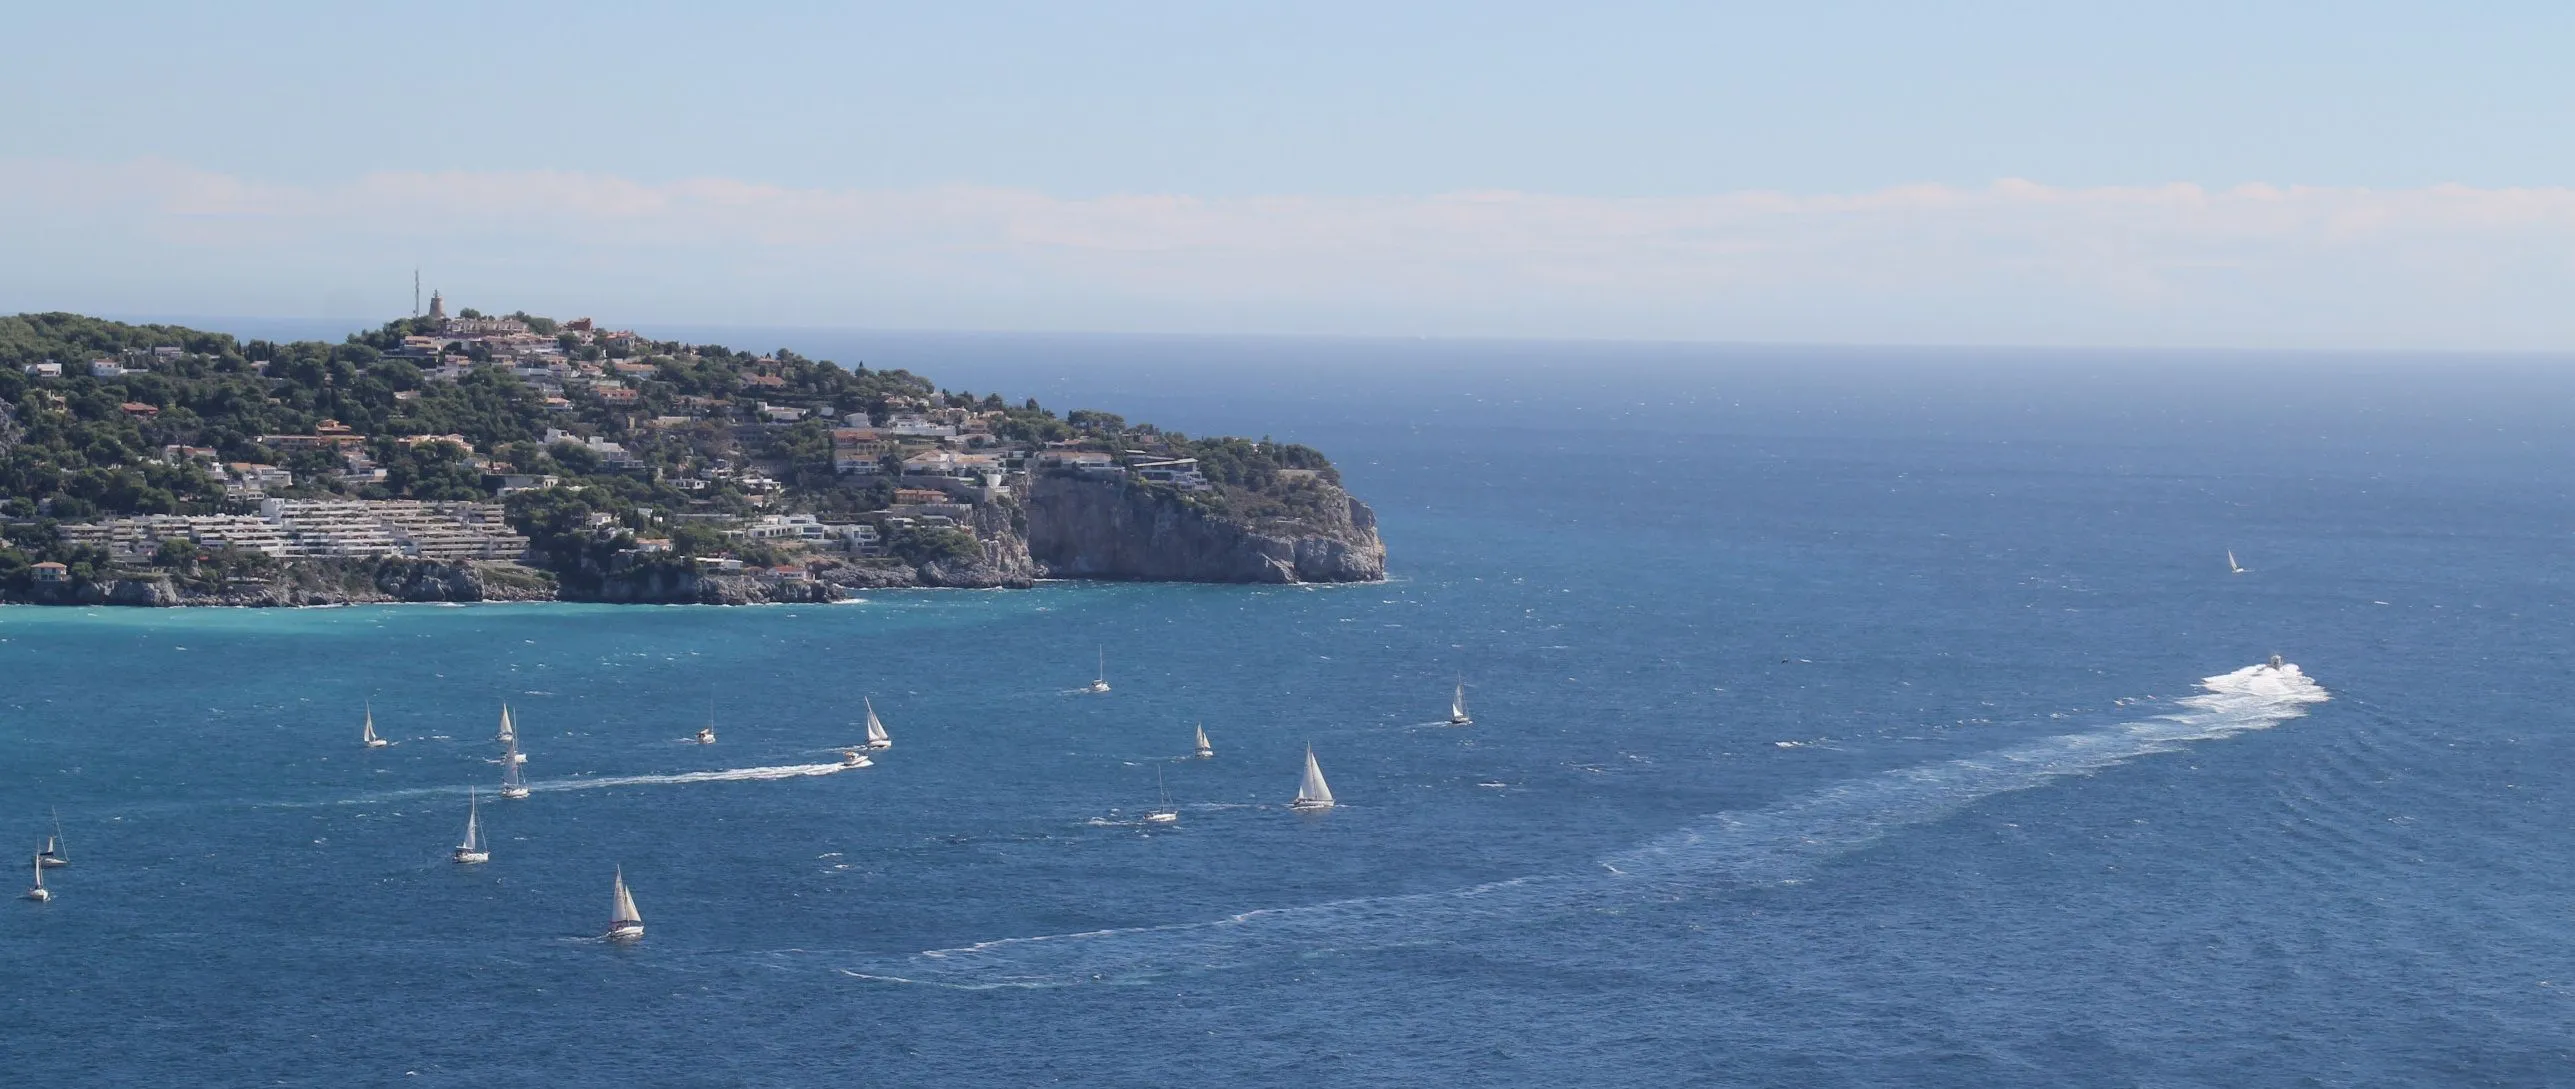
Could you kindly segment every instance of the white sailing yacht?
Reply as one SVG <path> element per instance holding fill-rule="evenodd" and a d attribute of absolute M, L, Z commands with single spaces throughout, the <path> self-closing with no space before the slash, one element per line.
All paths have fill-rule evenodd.
<path fill-rule="evenodd" d="M 2246 573 L 2246 569 L 2239 564 L 2234 553 L 2229 549 L 2226 555 L 2231 574 L 2241 574 Z"/>
<path fill-rule="evenodd" d="M 504 768 L 500 796 L 509 799 L 523 799 L 529 797 L 530 791 L 523 774 L 524 757 L 518 749 L 514 739 L 507 744 L 503 761 Z"/>
<path fill-rule="evenodd" d="M 61 845 L 62 836 L 58 812 L 52 813 L 53 831 L 36 857 L 40 868 L 56 868 L 70 865 L 67 853 Z"/>
<path fill-rule="evenodd" d="M 1099 656 L 1099 669 L 1094 681 L 1087 687 L 1086 691 L 1097 694 L 1110 692 L 1110 686 L 1105 679 L 1105 653 L 1103 648 Z"/>
<path fill-rule="evenodd" d="M 1320 769 L 1312 749 L 1309 744 L 1299 792 L 1289 808 L 1301 811 L 1312 811 L 1333 808 L 1336 803 Z"/>
<path fill-rule="evenodd" d="M 709 708 L 707 725 L 697 731 L 694 740 L 700 744 L 713 744 L 716 740 L 716 735 L 712 725 L 714 714 L 714 700 L 711 695 L 709 702 Z"/>
<path fill-rule="evenodd" d="M 53 894 L 43 886 L 43 871 L 45 867 L 42 859 L 38 857 L 33 868 L 34 876 L 34 885 L 25 895 L 25 899 L 38 902 L 49 902 Z"/>
<path fill-rule="evenodd" d="M 643 935 L 644 925 L 630 892 L 622 877 L 622 867 L 617 870 L 615 879 L 611 922 L 605 937 L 616 942 L 639 939 Z"/>
<path fill-rule="evenodd" d="M 1447 721 L 1449 725 L 1457 726 L 1470 725 L 1472 721 L 1464 706 L 1462 679 L 1458 682 L 1453 696 L 1452 709 Z"/>
<path fill-rule="evenodd" d="M 452 851 L 452 860 L 459 864 L 476 864 L 488 862 L 490 858 L 489 846 L 479 831 L 478 797 L 469 790 L 469 817 L 463 839 Z"/>
<path fill-rule="evenodd" d="M 499 729 L 495 740 L 505 743 L 514 743 L 516 739 L 516 733 L 509 707 L 506 702 L 502 705 Z"/>
<path fill-rule="evenodd" d="M 1175 824 L 1180 816 L 1178 809 L 1171 803 L 1161 769 L 1156 767 L 1157 785 L 1160 801 L 1158 808 L 1147 811 L 1143 818 L 1145 824 Z"/>
<path fill-rule="evenodd" d="M 1195 757 L 1201 759 L 1213 758 L 1214 750 L 1203 728 L 1203 723 L 1196 727 L 1195 744 Z"/>
<path fill-rule="evenodd" d="M 866 738 L 865 747 L 872 751 L 879 751 L 890 748 L 892 743 L 888 731 L 872 707 L 872 699 L 863 697 L 866 707 Z"/>
<path fill-rule="evenodd" d="M 362 726 L 362 740 L 365 747 L 370 748 L 386 747 L 391 743 L 379 736 L 374 728 L 372 720 L 371 700 L 366 707 L 364 720 Z"/>

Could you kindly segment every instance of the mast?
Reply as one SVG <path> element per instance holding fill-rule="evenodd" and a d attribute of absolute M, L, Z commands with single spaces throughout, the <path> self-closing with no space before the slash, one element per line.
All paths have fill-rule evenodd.
<path fill-rule="evenodd" d="M 1102 647 L 1098 652 L 1098 668 L 1095 680 L 1099 683 L 1105 683 L 1105 651 Z"/>

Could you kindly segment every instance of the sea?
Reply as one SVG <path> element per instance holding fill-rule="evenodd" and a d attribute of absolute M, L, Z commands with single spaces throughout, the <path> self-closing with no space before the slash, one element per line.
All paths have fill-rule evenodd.
<path fill-rule="evenodd" d="M 29 856 L 58 823 L 69 866 L 44 872 L 54 901 L 0 904 L 0 1084 L 34 1086 L 2297 1086 L 2575 1085 L 2575 581 L 2575 367 L 2535 358 L 731 330 L 647 330 L 924 373 L 950 388 L 1323 448 L 1383 522 L 1388 582 L 1311 588 L 1051 582 L 1029 591 L 887 591 L 843 604 L 720 608 L 558 604 L 254 610 L 0 609 L 0 838 Z M 496 799 L 502 705 L 515 715 L 533 795 Z M 865 769 L 838 765 L 872 703 L 895 741 Z M 640 942 L 601 941 L 621 872 L 648 926 Z M 1289 810 L 1309 749 L 1340 804 L 1321 814 Z M 488 865 L 451 864 L 472 793 L 493 851 Z M 1460 683 L 1473 724 L 1444 723 Z M 1167 791 L 1177 824 L 1142 824 Z M 358 744 L 365 714 L 392 745 Z"/>

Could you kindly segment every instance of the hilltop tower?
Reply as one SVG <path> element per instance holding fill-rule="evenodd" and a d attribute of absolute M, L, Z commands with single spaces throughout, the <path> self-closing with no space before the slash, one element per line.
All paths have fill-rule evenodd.
<path fill-rule="evenodd" d="M 428 317 L 432 322 L 443 323 L 446 319 L 446 315 L 443 302 L 443 295 L 433 290 L 429 306 Z"/>

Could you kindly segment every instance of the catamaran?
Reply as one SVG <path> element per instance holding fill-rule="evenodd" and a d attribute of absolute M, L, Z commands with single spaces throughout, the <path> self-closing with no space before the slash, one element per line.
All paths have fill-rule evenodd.
<path fill-rule="evenodd" d="M 52 815 L 53 825 L 53 833 L 48 836 L 44 846 L 36 856 L 40 868 L 57 868 L 71 864 L 63 845 L 58 811 Z"/>
<path fill-rule="evenodd" d="M 509 799 L 523 799 L 529 797 L 530 789 L 525 781 L 523 771 L 524 758 L 514 740 L 508 743 L 503 760 L 504 771 L 500 793 L 502 797 Z"/>
<path fill-rule="evenodd" d="M 45 867 L 42 859 L 38 857 L 33 868 L 34 876 L 34 885 L 25 895 L 25 899 L 38 902 L 48 902 L 52 897 L 51 892 L 44 887 L 42 874 Z"/>
<path fill-rule="evenodd" d="M 1214 750 L 1203 728 L 1203 723 L 1197 726 L 1195 738 L 1195 757 L 1201 759 L 1213 758 Z"/>
<path fill-rule="evenodd" d="M 488 862 L 490 858 L 489 846 L 479 831 L 478 808 L 478 799 L 469 789 L 469 817 L 463 839 L 453 850 L 452 859 L 459 864 L 476 864 Z"/>
<path fill-rule="evenodd" d="M 1309 744 L 1299 791 L 1290 808 L 1294 810 L 1309 811 L 1328 809 L 1334 807 L 1336 803 L 1320 769 L 1312 749 Z"/>
<path fill-rule="evenodd" d="M 891 747 L 890 735 L 872 707 L 872 699 L 862 697 L 866 707 L 866 748 L 873 751 L 880 751 Z"/>
<path fill-rule="evenodd" d="M 2246 573 L 2246 569 L 2239 564 L 2234 553 L 2229 549 L 2226 555 L 2231 574 L 2241 574 Z"/>
<path fill-rule="evenodd" d="M 1470 725 L 1472 721 L 1464 706 L 1462 679 L 1458 682 L 1453 696 L 1452 709 L 1447 723 L 1454 726 Z"/>
<path fill-rule="evenodd" d="M 1099 669 L 1094 681 L 1087 687 L 1086 691 L 1097 694 L 1110 692 L 1110 686 L 1105 679 L 1105 651 L 1101 649 L 1099 659 Z"/>
<path fill-rule="evenodd" d="M 391 743 L 377 734 L 372 722 L 371 701 L 366 707 L 364 720 L 362 726 L 362 740 L 365 747 L 370 748 L 385 747 Z"/>
<path fill-rule="evenodd" d="M 1161 769 L 1156 767 L 1157 786 L 1161 802 L 1158 807 L 1147 812 L 1143 818 L 1145 824 L 1175 824 L 1179 818 L 1179 811 L 1171 802 L 1163 777 Z"/>
<path fill-rule="evenodd" d="M 638 940 L 643 934 L 644 925 L 619 868 L 615 876 L 612 915 L 611 923 L 605 937 L 614 941 Z"/>

